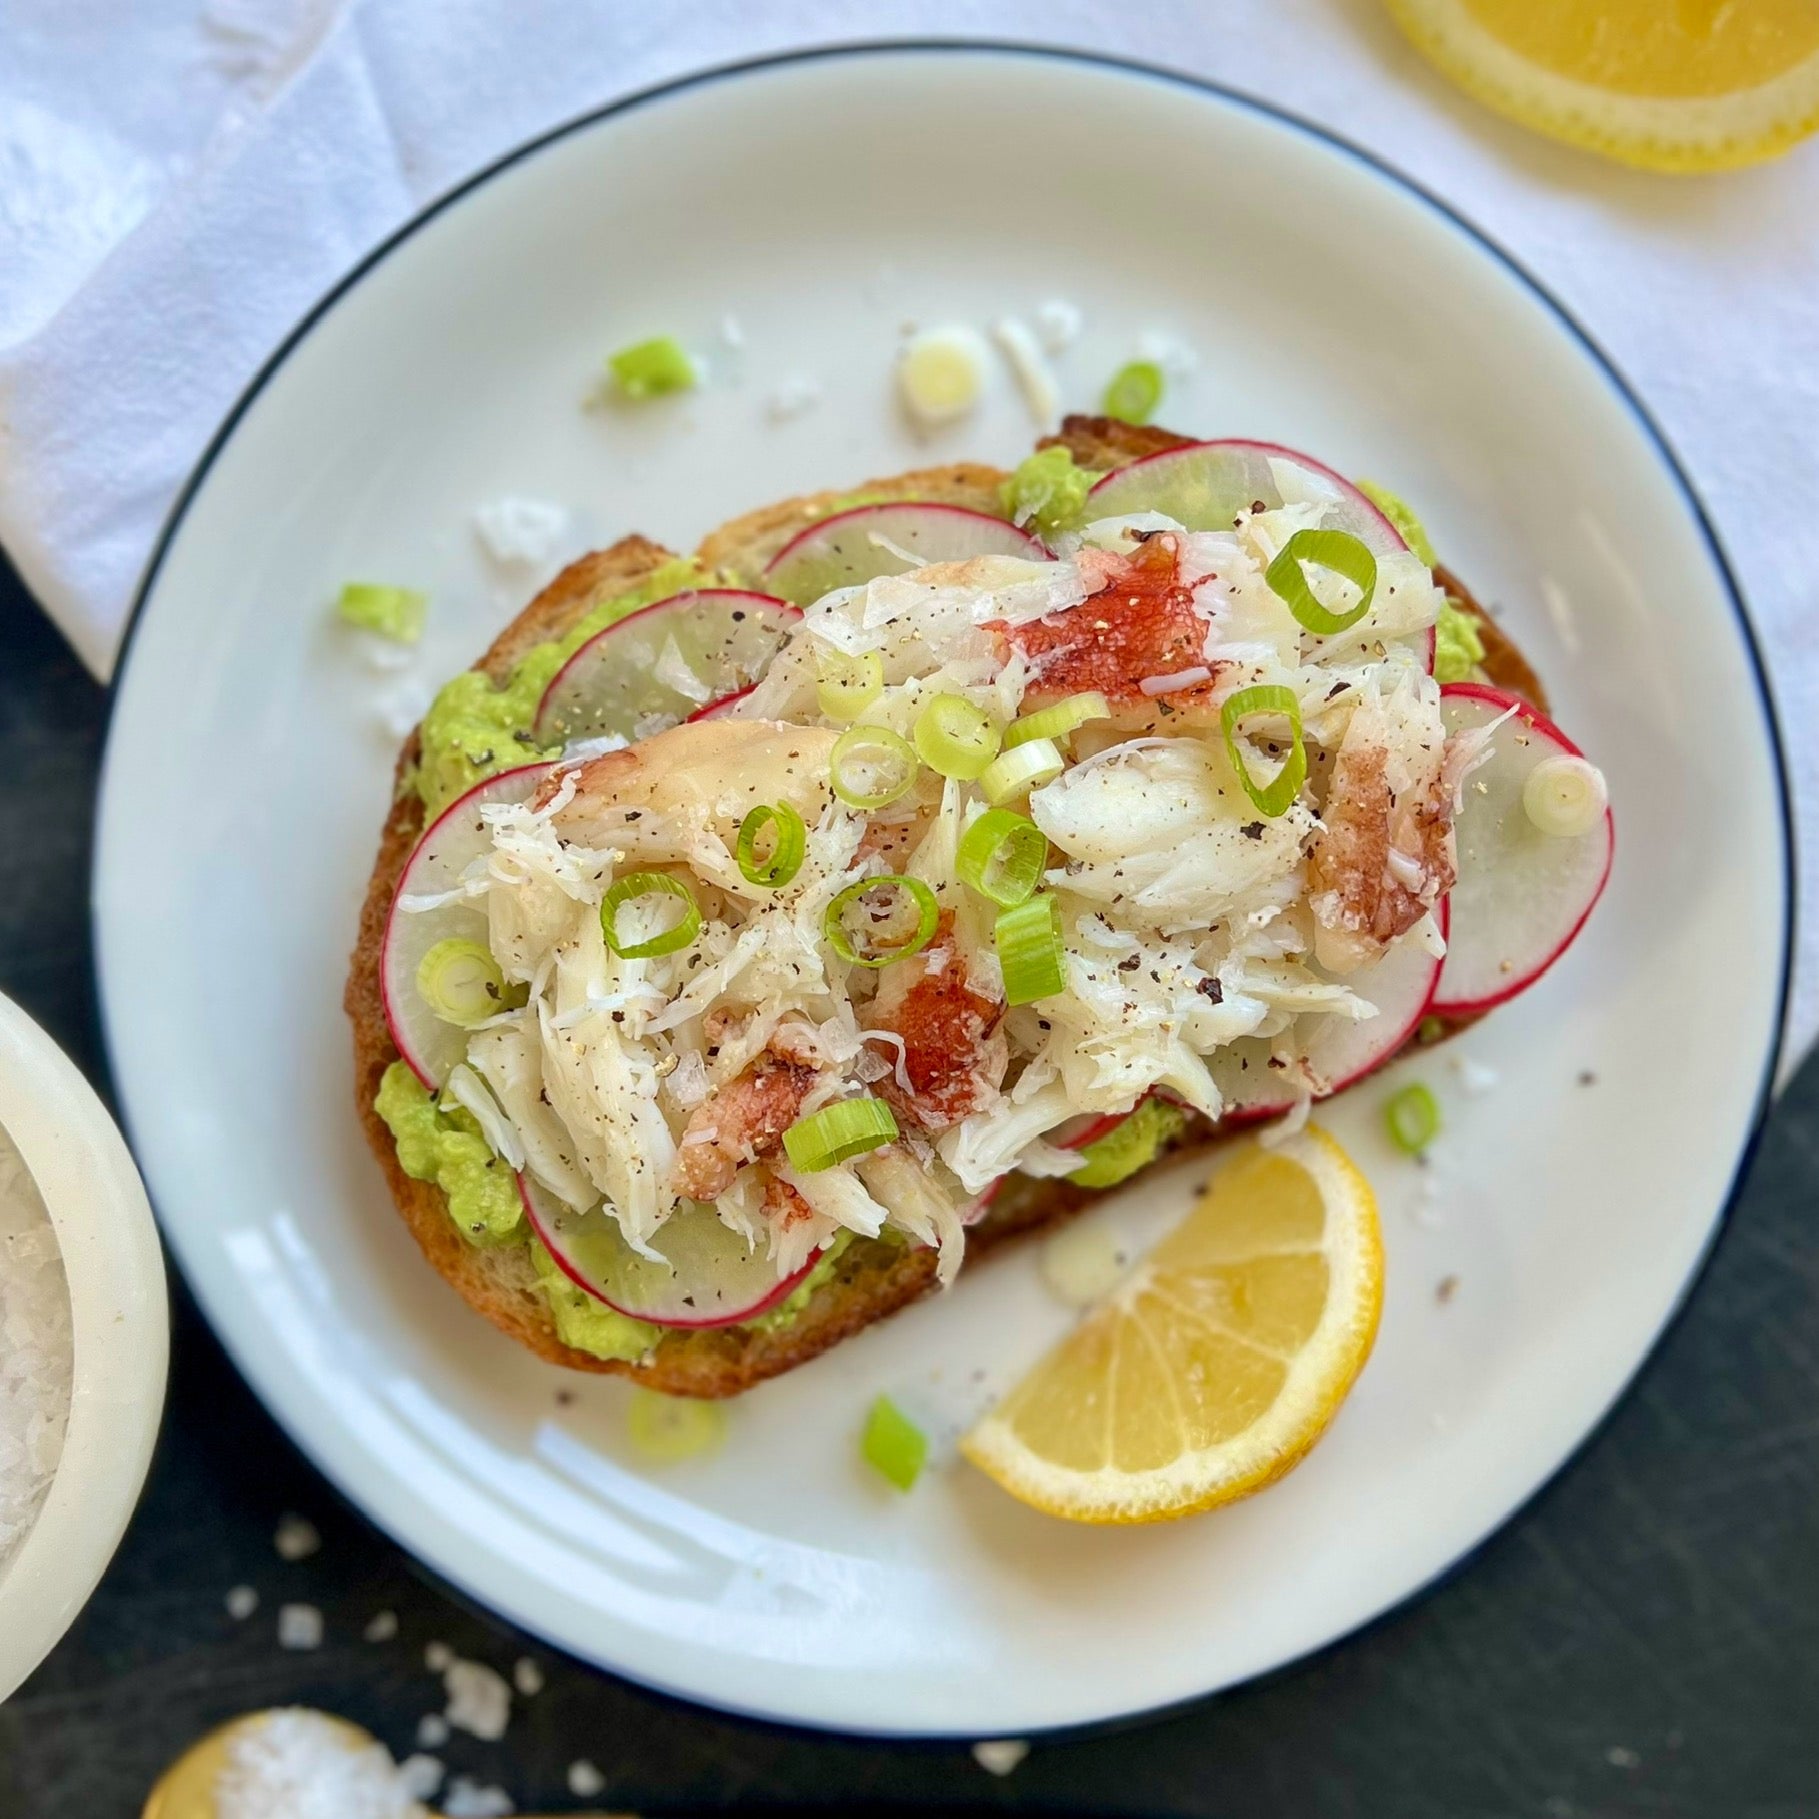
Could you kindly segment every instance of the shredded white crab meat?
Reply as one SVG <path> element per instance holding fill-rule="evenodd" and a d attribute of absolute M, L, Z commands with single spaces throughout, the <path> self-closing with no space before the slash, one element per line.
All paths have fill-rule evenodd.
<path fill-rule="evenodd" d="M 1376 1015 L 1370 969 L 1383 951 L 1358 909 L 1386 903 L 1412 943 L 1439 939 L 1427 909 L 1445 844 L 1415 809 L 1447 821 L 1491 730 L 1447 744 L 1420 651 L 1441 599 L 1430 574 L 1412 554 L 1381 554 L 1371 611 L 1343 634 L 1306 633 L 1264 575 L 1294 532 L 1321 523 L 1336 497 L 1326 478 L 1279 461 L 1271 471 L 1284 502 L 1215 532 L 1188 533 L 1152 512 L 1091 524 L 1051 562 L 992 555 L 879 578 L 812 602 L 754 690 L 730 714 L 623 742 L 592 739 L 545 786 L 549 799 L 485 807 L 487 853 L 454 888 L 404 906 L 427 913 L 468 900 L 485 909 L 488 946 L 528 1002 L 475 1032 L 448 1088 L 502 1157 L 577 1211 L 600 1206 L 647 1255 L 680 1204 L 677 1158 L 711 1142 L 731 1172 L 717 1214 L 789 1275 L 839 1233 L 900 1236 L 936 1249 L 941 1280 L 951 1280 L 981 1198 L 1008 1173 L 1064 1176 L 1079 1160 L 1058 1138 L 1082 1114 L 1121 1115 L 1157 1091 L 1211 1118 L 1264 1082 L 1296 1128 L 1319 1081 L 1318 1038 Z M 1165 550 L 1189 631 L 1126 676 L 1116 716 L 1075 730 L 1062 774 L 1018 802 L 1051 842 L 1042 886 L 1055 895 L 1064 947 L 1062 991 L 1008 1008 L 989 901 L 960 879 L 960 844 L 987 806 L 977 787 L 922 770 L 907 796 L 870 816 L 835 798 L 830 753 L 842 728 L 823 717 L 816 688 L 833 654 L 877 656 L 885 685 L 862 719 L 907 739 L 935 695 L 960 695 L 1003 725 L 1071 689 L 1069 663 L 1140 599 L 1115 583 Z M 1283 814 L 1261 814 L 1229 756 L 1217 710 L 1229 693 L 1256 682 L 1288 687 L 1298 701 L 1309 755 L 1308 784 Z M 847 886 L 887 873 L 913 877 L 935 894 L 939 933 L 915 960 L 877 971 L 840 961 L 824 932 L 830 905 Z M 626 960 L 603 937 L 602 900 L 628 872 L 656 868 L 687 881 L 701 926 L 676 952 Z M 893 1107 L 899 1140 L 821 1169 L 800 1169 L 782 1152 L 782 1127 L 861 1094 Z M 797 875 L 775 890 L 748 882 L 734 856 L 741 819 L 757 805 L 789 802 L 804 818 L 807 850 Z M 1380 765 L 1396 807 L 1375 871 L 1363 878 L 1343 870 L 1377 835 L 1372 804 L 1334 793 L 1342 754 Z M 716 692 L 671 639 L 657 658 L 657 675 L 690 703 Z M 618 938 L 661 928 L 674 905 L 619 904 Z M 1335 611 L 1358 597 L 1344 578 L 1319 570 L 1308 584 Z M 1279 758 L 1254 725 L 1244 733 L 1254 777 Z"/>

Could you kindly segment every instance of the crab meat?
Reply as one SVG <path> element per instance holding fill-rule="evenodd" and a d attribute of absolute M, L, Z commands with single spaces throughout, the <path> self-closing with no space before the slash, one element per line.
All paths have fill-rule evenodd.
<path fill-rule="evenodd" d="M 1035 704 L 1087 690 L 1103 694 L 1120 726 L 1149 726 L 1184 713 L 1197 720 L 1217 717 L 1213 699 L 1216 670 L 1205 657 L 1209 620 L 1194 603 L 1192 590 L 1180 577 L 1178 540 L 1170 533 L 1148 536 L 1131 554 L 1087 548 L 1078 553 L 1078 565 L 1089 592 L 1079 606 L 1016 625 L 997 620 L 988 626 L 1026 659 L 1032 676 L 1026 699 Z"/>
<path fill-rule="evenodd" d="M 901 1068 L 877 1088 L 904 1120 L 930 1132 L 941 1131 L 996 1099 L 1009 1060 L 1008 1040 L 1000 1028 L 1004 1004 L 976 990 L 955 937 L 953 910 L 941 913 L 933 943 L 922 955 L 886 970 L 866 1021 L 869 1029 L 896 1035 L 902 1043 Z"/>
<path fill-rule="evenodd" d="M 1434 909 L 1456 880 L 1452 790 L 1446 765 L 1447 742 L 1437 689 L 1427 677 L 1407 676 L 1382 695 L 1373 688 L 1361 697 L 1341 741 L 1321 815 L 1322 825 L 1308 849 L 1307 872 L 1318 962 L 1340 976 L 1377 960 L 1391 944 Z"/>
<path fill-rule="evenodd" d="M 784 1131 L 795 1121 L 816 1077 L 815 1069 L 794 1056 L 778 1053 L 774 1044 L 747 1068 L 695 1108 L 684 1127 L 671 1177 L 671 1187 L 680 1197 L 710 1203 L 729 1191 L 738 1167 L 777 1152 Z"/>

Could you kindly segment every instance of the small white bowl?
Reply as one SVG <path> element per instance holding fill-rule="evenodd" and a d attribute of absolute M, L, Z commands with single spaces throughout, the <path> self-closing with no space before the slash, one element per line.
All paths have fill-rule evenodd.
<path fill-rule="evenodd" d="M 71 1297 L 74 1358 L 73 1395 L 61 1462 L 38 1516 L 0 1577 L 0 1701 L 8 1697 L 66 1632 L 97 1584 L 134 1510 L 149 1464 L 163 1404 L 168 1365 L 168 1301 L 161 1249 L 144 1187 L 118 1127 L 77 1069 L 36 1023 L 0 996 L 0 1121 L 36 1182 L 59 1240 Z"/>

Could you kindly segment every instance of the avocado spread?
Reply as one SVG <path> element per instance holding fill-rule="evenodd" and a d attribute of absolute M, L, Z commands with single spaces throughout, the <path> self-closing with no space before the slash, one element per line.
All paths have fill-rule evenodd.
<path fill-rule="evenodd" d="M 1077 528 L 1083 515 L 1087 496 L 1098 475 L 1077 465 L 1067 447 L 1054 446 L 1037 451 L 1023 460 L 1001 487 L 1001 503 L 1006 515 L 1019 526 L 1032 525 L 1046 537 Z"/>
<path fill-rule="evenodd" d="M 1186 1112 L 1170 1101 L 1153 1096 L 1143 1099 L 1129 1115 L 1099 1139 L 1081 1148 L 1082 1164 L 1067 1178 L 1078 1186 L 1099 1189 L 1115 1186 L 1149 1165 L 1186 1126 Z"/>
<path fill-rule="evenodd" d="M 447 1197 L 450 1217 L 470 1243 L 487 1246 L 508 1242 L 522 1235 L 523 1212 L 513 1171 L 492 1152 L 471 1114 L 461 1107 L 440 1108 L 406 1063 L 398 1059 L 386 1069 L 373 1106 L 393 1134 L 400 1165 L 414 1179 L 434 1182 Z"/>
<path fill-rule="evenodd" d="M 1449 597 L 1443 600 L 1436 625 L 1435 679 L 1442 684 L 1467 680 L 1474 676 L 1486 653 L 1475 616 L 1458 605 Z"/>

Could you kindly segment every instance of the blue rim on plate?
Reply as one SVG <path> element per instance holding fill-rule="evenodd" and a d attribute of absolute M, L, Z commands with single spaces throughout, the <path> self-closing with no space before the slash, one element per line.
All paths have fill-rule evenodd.
<path fill-rule="evenodd" d="M 1215 82 L 1100 52 L 987 39 L 884 39 L 818 46 L 735 61 L 648 87 L 580 115 L 501 156 L 428 205 L 371 250 L 307 312 L 255 374 L 210 440 L 160 532 L 130 612 L 110 692 L 100 791 L 105 792 L 113 758 L 113 718 L 137 632 L 169 548 L 192 503 L 247 410 L 318 322 L 373 269 L 433 219 L 504 172 L 560 140 L 614 117 L 708 86 L 788 66 L 846 58 L 940 55 L 1035 58 L 1083 65 L 1192 92 L 1215 104 L 1254 114 L 1311 139 L 1415 199 L 1514 278 L 1566 333 L 1640 428 L 1698 527 L 1732 610 L 1756 685 L 1777 786 L 1784 890 L 1778 987 L 1773 1029 L 1731 1180 L 1698 1260 L 1625 1381 L 1561 1462 L 1484 1537 L 1417 1587 L 1351 1630 L 1252 1679 L 1268 1681 L 1378 1626 L 1466 1567 L 1492 1539 L 1533 1506 L 1596 1439 L 1684 1313 L 1729 1222 L 1763 1132 L 1785 1043 L 1791 985 L 1796 881 L 1792 811 L 1786 752 L 1762 653 L 1739 586 L 1710 515 L 1661 429 L 1601 345 L 1529 270 L 1446 201 L 1374 154 L 1293 112 Z M 1092 1734 L 1164 1716 L 1217 1694 L 1200 1693 L 1133 1713 L 1036 1730 L 1044 1736 Z M 707 1707 L 752 1723 L 790 1730 L 822 1730 L 737 1706 Z M 698 1709 L 705 1703 L 687 1692 L 613 1668 L 618 1677 Z M 97 959 L 97 988 L 104 1052 L 112 1077 L 115 1045 Z M 307 1441 L 286 1426 L 289 1438 L 356 1508 L 365 1506 L 324 1468 Z M 485 1597 L 439 1565 L 435 1570 L 465 1598 L 492 1612 Z M 841 1733 L 913 1742 L 901 1732 L 868 1732 L 854 1727 Z M 923 1740 L 968 1740 L 977 1733 L 929 1731 Z M 93 893 L 99 846 L 91 854 L 91 917 L 99 916 Z M 540 1634 L 537 1639 L 566 1656 L 568 1647 Z"/>

